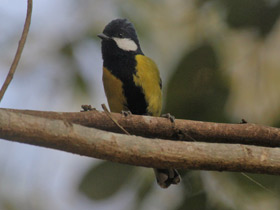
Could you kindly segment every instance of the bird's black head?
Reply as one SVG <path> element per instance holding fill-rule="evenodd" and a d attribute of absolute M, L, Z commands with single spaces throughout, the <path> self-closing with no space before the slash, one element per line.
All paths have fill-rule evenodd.
<path fill-rule="evenodd" d="M 138 38 L 134 27 L 132 23 L 131 23 L 126 19 L 115 19 L 108 24 L 103 31 L 103 33 L 98 35 L 98 37 L 102 39 L 102 52 L 103 58 L 108 57 L 117 56 L 115 57 L 134 54 L 144 54 L 141 50 Z"/>

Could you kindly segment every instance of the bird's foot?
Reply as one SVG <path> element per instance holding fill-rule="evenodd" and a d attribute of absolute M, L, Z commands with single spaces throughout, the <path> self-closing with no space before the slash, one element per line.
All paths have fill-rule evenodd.
<path fill-rule="evenodd" d="M 165 113 L 167 114 L 163 114 L 160 116 L 168 119 L 173 123 L 175 122 L 175 116 L 174 116 L 169 113 Z"/>
<path fill-rule="evenodd" d="M 81 105 L 81 109 L 82 108 L 81 112 L 92 111 L 92 110 L 96 110 L 96 108 L 94 108 L 90 105 Z"/>
<path fill-rule="evenodd" d="M 127 117 L 128 116 L 133 114 L 129 111 L 124 111 L 124 110 L 120 113 L 124 116 Z"/>
<path fill-rule="evenodd" d="M 241 121 L 240 125 L 241 124 L 247 124 L 248 123 L 247 120 L 246 120 L 242 118 Z"/>

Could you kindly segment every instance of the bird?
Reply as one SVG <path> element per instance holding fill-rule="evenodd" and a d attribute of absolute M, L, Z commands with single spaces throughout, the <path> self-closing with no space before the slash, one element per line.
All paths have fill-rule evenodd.
<path fill-rule="evenodd" d="M 131 22 L 125 18 L 119 18 L 113 20 L 106 25 L 102 33 L 97 35 L 101 40 L 101 49 L 103 61 L 103 84 L 109 107 L 111 112 L 117 112 L 119 113 L 124 111 L 139 115 L 160 116 L 162 107 L 162 83 L 157 65 L 155 63 L 151 58 L 145 56 L 141 48 L 135 28 Z M 173 184 L 178 184 L 180 181 L 180 175 L 176 169 L 154 169 L 157 182 L 161 188 L 166 188 Z"/>

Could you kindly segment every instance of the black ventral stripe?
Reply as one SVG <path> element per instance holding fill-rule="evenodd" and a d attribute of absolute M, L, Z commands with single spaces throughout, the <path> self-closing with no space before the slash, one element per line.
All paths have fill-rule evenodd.
<path fill-rule="evenodd" d="M 119 59 L 105 59 L 104 64 L 103 65 L 115 76 L 122 81 L 123 85 L 124 94 L 126 98 L 127 102 L 126 107 L 134 114 L 142 115 L 147 114 L 147 109 L 148 105 L 145 99 L 142 88 L 135 85 L 133 81 L 133 77 L 136 73 L 136 72 L 135 68 L 137 64 L 135 59 L 135 55 L 127 54 L 127 55 L 119 57 Z"/>

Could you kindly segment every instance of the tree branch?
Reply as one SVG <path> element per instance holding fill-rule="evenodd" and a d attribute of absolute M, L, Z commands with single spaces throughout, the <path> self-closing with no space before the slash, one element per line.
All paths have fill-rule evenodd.
<path fill-rule="evenodd" d="M 21 38 L 18 45 L 17 51 L 16 53 L 13 61 L 8 74 L 2 87 L 0 91 L 0 103 L 2 99 L 12 79 L 15 72 L 21 56 L 26 40 L 30 26 L 31 21 L 32 9 L 32 0 L 28 0 L 27 5 L 27 13 L 25 22 L 24 27 Z"/>
<path fill-rule="evenodd" d="M 111 113 L 121 126 L 131 134 L 144 137 L 165 139 L 185 141 L 210 142 L 221 143 L 243 144 L 270 147 L 280 147 L 280 129 L 278 128 L 271 127 L 248 123 L 244 124 L 234 124 L 216 123 L 196 121 L 175 119 L 175 123 L 172 123 L 167 119 L 159 117 L 155 117 L 135 115 L 124 117 L 123 115 L 115 113 Z M 62 120 L 73 123 L 89 127 L 92 127 L 108 131 L 122 133 L 124 132 L 112 122 L 104 112 L 95 111 L 83 112 L 51 112 L 27 110 L 1 109 L 17 113 L 20 113 L 52 119 Z"/>
<path fill-rule="evenodd" d="M 57 149 L 82 155 L 92 157 L 123 163 L 140 166 L 160 168 L 178 168 L 206 170 L 231 171 L 261 173 L 280 175 L 280 149 L 264 147 L 235 144 L 225 144 L 175 141 L 155 139 L 151 139 L 108 132 L 71 123 L 68 121 L 48 119 L 0 109 L 0 138 L 44 147 Z"/>

